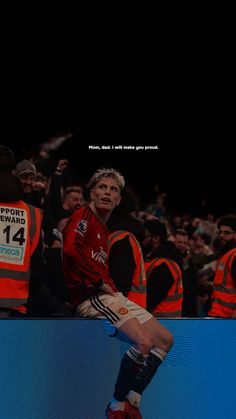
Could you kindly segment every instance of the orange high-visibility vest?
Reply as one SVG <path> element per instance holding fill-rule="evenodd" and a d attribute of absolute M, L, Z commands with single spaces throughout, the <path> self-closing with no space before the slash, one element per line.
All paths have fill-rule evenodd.
<path fill-rule="evenodd" d="M 177 263 L 169 259 L 165 258 L 157 258 L 145 263 L 147 282 L 150 275 L 154 268 L 164 263 L 167 265 L 172 275 L 174 280 L 174 284 L 173 284 L 164 300 L 159 303 L 155 308 L 152 313 L 154 315 L 158 317 L 181 317 L 183 296 L 182 273 Z"/>
<path fill-rule="evenodd" d="M 212 305 L 210 311 L 207 313 L 211 316 L 227 318 L 231 318 L 233 313 L 236 309 L 236 293 L 235 282 L 232 276 L 231 270 L 233 261 L 236 256 L 236 248 L 229 251 L 219 259 L 217 266 L 214 279 L 214 287 L 212 295 Z"/>
<path fill-rule="evenodd" d="M 119 230 L 110 234 L 108 242 L 108 260 L 109 256 L 110 250 L 113 244 L 121 240 L 126 237 L 128 237 L 132 250 L 135 263 L 135 269 L 133 274 L 131 290 L 128 293 L 127 298 L 144 308 L 146 308 L 146 277 L 142 252 L 141 248 L 137 240 L 133 234 L 127 231 L 123 230 Z"/>
<path fill-rule="evenodd" d="M 25 314 L 26 310 L 24 305 L 27 301 L 29 292 L 30 264 L 31 256 L 35 249 L 39 241 L 41 229 L 41 210 L 21 201 L 9 203 L 0 203 L 0 307 L 14 309 Z"/>

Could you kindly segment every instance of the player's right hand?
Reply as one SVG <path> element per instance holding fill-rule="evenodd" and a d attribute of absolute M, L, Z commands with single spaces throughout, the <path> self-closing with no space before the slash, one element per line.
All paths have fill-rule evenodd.
<path fill-rule="evenodd" d="M 106 293 L 114 296 L 115 294 L 115 293 L 110 285 L 109 285 L 105 283 L 104 283 L 99 287 L 99 291 L 100 290 Z"/>

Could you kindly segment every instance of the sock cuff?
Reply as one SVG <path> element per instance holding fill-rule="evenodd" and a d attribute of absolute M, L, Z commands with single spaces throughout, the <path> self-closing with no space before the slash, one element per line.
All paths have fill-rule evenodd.
<path fill-rule="evenodd" d="M 125 401 L 121 402 L 117 400 L 114 398 L 113 397 L 109 405 L 109 406 L 112 411 L 124 411 L 125 407 Z"/>
<path fill-rule="evenodd" d="M 144 364 L 145 360 L 147 359 L 149 355 L 143 353 L 139 351 L 135 348 L 134 347 L 130 347 L 128 351 L 126 352 L 127 356 L 135 362 L 135 363 L 140 365 Z"/>
<path fill-rule="evenodd" d="M 138 408 L 140 404 L 141 399 L 141 395 L 138 393 L 132 390 L 130 390 L 127 396 L 128 401 L 129 399 L 130 404 Z"/>
<path fill-rule="evenodd" d="M 163 350 L 157 347 L 155 347 L 151 350 L 151 354 L 152 353 L 162 361 L 164 360 L 167 355 L 167 354 L 168 353 Z"/>

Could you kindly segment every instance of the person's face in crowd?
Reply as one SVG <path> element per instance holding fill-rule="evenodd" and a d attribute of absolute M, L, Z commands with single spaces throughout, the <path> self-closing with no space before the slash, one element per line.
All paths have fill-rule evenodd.
<path fill-rule="evenodd" d="M 212 222 L 210 223 L 214 223 L 214 215 L 212 214 L 208 214 L 207 217 L 207 221 Z"/>
<path fill-rule="evenodd" d="M 195 239 L 196 246 L 203 247 L 205 244 L 204 240 L 198 233 L 196 236 L 196 241 Z"/>
<path fill-rule="evenodd" d="M 142 242 L 142 248 L 144 257 L 145 256 L 149 254 L 153 249 L 153 237 L 151 233 L 146 229 L 145 230 L 145 236 Z"/>
<path fill-rule="evenodd" d="M 36 175 L 29 173 L 26 173 L 19 175 L 19 177 L 22 183 L 23 187 L 24 193 L 31 193 L 33 188 L 33 186 L 36 180 Z"/>
<path fill-rule="evenodd" d="M 194 217 L 192 223 L 192 224 L 196 229 L 201 223 L 201 219 L 197 217 Z"/>
<path fill-rule="evenodd" d="M 95 209 L 98 211 L 110 213 L 117 205 L 119 205 L 121 199 L 119 186 L 116 180 L 111 177 L 105 177 L 100 179 L 94 187 L 90 192 L 91 202 Z"/>
<path fill-rule="evenodd" d="M 187 234 L 186 236 L 181 234 L 176 234 L 175 239 L 175 245 L 180 251 L 183 254 L 187 251 L 189 250 L 189 242 Z"/>
<path fill-rule="evenodd" d="M 222 226 L 219 227 L 218 234 L 220 238 L 220 240 L 222 244 L 223 245 L 228 242 L 235 242 L 236 240 L 236 234 L 231 227 L 222 225 Z"/>
<path fill-rule="evenodd" d="M 66 196 L 64 200 L 63 206 L 65 210 L 68 210 L 72 212 L 81 207 L 83 203 L 83 196 L 81 192 L 75 191 L 70 191 Z"/>
<path fill-rule="evenodd" d="M 162 207 L 164 203 L 164 199 L 162 195 L 158 195 L 156 199 L 156 204 L 158 207 Z"/>
<path fill-rule="evenodd" d="M 161 239 L 159 235 L 158 234 L 154 234 L 149 231 L 146 228 L 145 231 L 145 236 L 143 241 L 142 242 L 142 248 L 144 256 L 145 256 L 159 248 L 161 245 Z"/>
<path fill-rule="evenodd" d="M 173 221 L 176 228 L 180 228 L 181 226 L 181 217 L 179 216 L 174 216 Z"/>

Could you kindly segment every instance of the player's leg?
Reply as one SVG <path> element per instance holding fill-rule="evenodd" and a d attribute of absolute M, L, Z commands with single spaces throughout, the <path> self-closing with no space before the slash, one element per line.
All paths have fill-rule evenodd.
<path fill-rule="evenodd" d="M 150 353 L 145 362 L 140 368 L 137 372 L 130 385 L 130 390 L 127 396 L 127 398 L 132 405 L 138 407 L 140 403 L 142 393 L 147 387 L 156 373 L 158 368 L 166 357 L 168 352 L 173 344 L 173 338 L 170 332 L 156 319 L 152 318 L 142 325 L 151 336 L 154 343 L 153 347 L 150 351 Z"/>
<path fill-rule="evenodd" d="M 130 406 L 126 399 L 133 378 L 148 358 L 150 351 L 154 344 L 154 342 L 150 333 L 136 318 L 130 318 L 119 327 L 119 331 L 126 335 L 133 344 L 124 355 L 121 361 L 119 372 L 115 385 L 115 389 L 112 400 L 109 407 L 113 412 L 124 411 L 130 414 L 129 418 L 134 417 L 137 419 L 142 417 L 137 407 Z M 110 412 L 110 416 L 106 416 L 109 418 L 115 418 L 114 413 Z"/>

